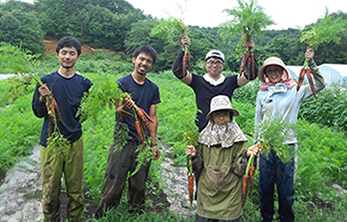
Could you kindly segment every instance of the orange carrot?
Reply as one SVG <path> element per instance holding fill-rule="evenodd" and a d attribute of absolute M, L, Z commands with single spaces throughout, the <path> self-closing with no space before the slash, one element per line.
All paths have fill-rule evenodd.
<path fill-rule="evenodd" d="M 142 108 L 138 107 L 135 108 L 136 113 L 140 119 L 141 120 L 145 122 L 146 120 L 146 119 L 151 122 L 153 122 L 153 120 L 149 117 L 147 113 L 145 113 L 145 112 Z M 148 116 L 148 118 L 146 117 Z"/>
<path fill-rule="evenodd" d="M 307 69 L 306 71 L 307 77 L 309 81 L 309 84 L 313 93 L 313 95 L 315 98 L 316 99 L 317 99 L 316 92 L 312 78 L 311 72 L 310 69 Z"/>
<path fill-rule="evenodd" d="M 147 115 L 144 110 L 138 107 L 135 108 L 136 113 L 140 120 L 140 121 L 144 123 L 146 128 L 147 128 L 150 133 L 151 130 L 149 121 L 150 123 L 150 121 L 154 122 L 149 118 L 149 119 L 145 116 Z"/>
<path fill-rule="evenodd" d="M 251 65 L 252 75 L 252 79 L 255 79 L 255 75 L 256 77 L 257 73 L 255 73 L 255 60 L 254 53 L 251 52 L 250 55 L 251 53 L 251 59 L 252 67 Z"/>
<path fill-rule="evenodd" d="M 248 180 L 249 176 L 248 175 L 244 175 L 243 177 L 242 190 L 242 208 L 244 205 L 246 200 L 247 192 L 248 184 Z"/>
<path fill-rule="evenodd" d="M 249 57 L 249 52 L 246 50 L 243 55 L 241 61 L 239 72 L 240 76 L 242 74 L 242 70 L 243 71 L 247 61 L 248 55 Z"/>
<path fill-rule="evenodd" d="M 306 71 L 306 68 L 302 68 L 300 72 L 298 81 L 297 86 L 297 92 L 299 90 L 303 82 Z"/>
<path fill-rule="evenodd" d="M 54 106 L 56 117 L 58 120 L 59 121 L 63 123 L 64 124 L 62 119 L 60 111 L 56 101 L 54 97 L 52 98 L 52 102 Z"/>
<path fill-rule="evenodd" d="M 143 113 L 148 120 L 149 121 L 152 123 L 153 123 L 153 121 L 150 117 L 145 111 L 146 110 L 144 110 L 141 108 L 140 108 Z"/>
<path fill-rule="evenodd" d="M 190 204 L 192 204 L 193 200 L 194 184 L 194 176 L 191 174 L 189 174 L 188 177 L 188 186 L 189 196 Z"/>
<path fill-rule="evenodd" d="M 145 141 L 143 133 L 140 122 L 141 121 L 137 120 L 135 122 L 136 129 L 139 136 L 140 140 L 142 143 L 143 147 L 145 147 Z"/>
<path fill-rule="evenodd" d="M 182 70 L 183 76 L 184 78 L 186 75 L 186 68 L 188 61 L 188 59 L 186 55 L 184 55 L 183 60 Z"/>
<path fill-rule="evenodd" d="M 188 50 L 187 55 L 187 61 L 188 59 L 187 66 L 189 73 L 190 71 L 190 53 Z"/>
<path fill-rule="evenodd" d="M 252 195 L 252 189 L 254 180 L 255 168 L 253 165 L 251 165 L 249 170 L 250 178 L 250 195 Z"/>

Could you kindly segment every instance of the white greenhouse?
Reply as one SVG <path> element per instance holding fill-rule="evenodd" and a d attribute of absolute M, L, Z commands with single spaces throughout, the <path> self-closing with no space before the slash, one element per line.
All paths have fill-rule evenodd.
<path fill-rule="evenodd" d="M 323 64 L 318 66 L 319 69 L 322 74 L 327 85 L 331 85 L 335 83 L 339 83 L 343 84 L 347 87 L 347 65 L 343 64 Z M 300 73 L 300 71 L 302 68 L 302 66 L 286 66 L 289 71 L 293 79 L 297 81 Z M 305 78 L 304 83 L 307 83 L 307 79 L 305 75 Z"/>

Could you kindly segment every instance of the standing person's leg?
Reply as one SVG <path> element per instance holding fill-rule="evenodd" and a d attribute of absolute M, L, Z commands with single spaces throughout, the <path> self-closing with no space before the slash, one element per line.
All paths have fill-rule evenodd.
<path fill-rule="evenodd" d="M 43 199 L 42 206 L 44 218 L 44 221 L 54 221 L 60 222 L 60 202 L 59 197 L 61 189 L 61 180 L 63 168 L 63 156 L 57 153 L 54 147 L 49 149 L 48 148 L 40 145 L 40 164 L 42 184 Z"/>
<path fill-rule="evenodd" d="M 67 195 L 69 200 L 68 207 L 68 218 L 72 221 L 80 222 L 83 218 L 84 210 L 84 204 L 83 183 L 84 161 L 84 153 L 83 138 L 81 138 L 72 144 L 71 144 L 69 149 L 66 154 L 65 159 L 65 164 L 64 169 L 67 192 Z"/>
<path fill-rule="evenodd" d="M 132 161 L 131 157 L 133 154 L 134 147 L 138 146 L 136 142 L 129 141 L 120 151 L 114 152 L 115 145 L 117 144 L 115 140 L 110 147 L 105 176 L 105 180 L 104 185 L 102 190 L 102 194 L 95 214 L 95 218 L 100 218 L 106 210 L 112 207 L 116 207 L 119 204 L 126 181 L 127 175 L 133 161 Z"/>
<path fill-rule="evenodd" d="M 128 180 L 129 184 L 128 191 L 128 202 L 129 206 L 134 207 L 132 208 L 144 209 L 145 200 L 145 196 L 146 182 L 148 175 L 151 162 L 151 161 L 147 163 L 142 165 L 138 172 L 135 175 L 131 176 Z M 135 168 L 133 168 L 132 173 L 134 169 Z M 133 166 L 136 167 L 136 165 Z"/>
<path fill-rule="evenodd" d="M 294 221 L 295 216 L 294 215 L 294 208 L 293 203 L 294 205 L 295 182 L 294 177 L 295 179 L 295 172 L 297 161 L 295 156 L 288 162 L 284 163 L 278 159 L 277 164 L 278 179 L 277 186 L 278 194 L 279 208 L 278 210 L 280 222 L 287 222 Z M 288 145 L 288 149 L 294 150 L 296 145 Z M 295 154 L 296 156 L 296 151 Z"/>
<path fill-rule="evenodd" d="M 260 203 L 261 221 L 264 222 L 271 221 L 273 220 L 274 210 L 274 193 L 275 173 L 274 152 L 271 150 L 267 158 L 264 155 L 260 154 L 259 157 L 259 185 L 260 199 Z"/>

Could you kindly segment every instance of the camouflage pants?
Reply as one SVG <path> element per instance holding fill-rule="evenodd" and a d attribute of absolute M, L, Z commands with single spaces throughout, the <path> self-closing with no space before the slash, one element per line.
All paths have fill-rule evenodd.
<path fill-rule="evenodd" d="M 45 146 L 40 146 L 40 161 L 43 195 L 43 201 L 42 205 L 44 217 L 44 221 L 60 221 L 60 202 L 59 197 L 61 190 L 61 180 L 63 173 L 66 184 L 67 194 L 69 200 L 68 207 L 68 215 L 69 221 L 82 221 L 84 206 L 83 183 L 84 153 L 83 148 L 83 137 L 73 143 L 63 152 L 58 151 L 53 148 L 48 150 Z"/>

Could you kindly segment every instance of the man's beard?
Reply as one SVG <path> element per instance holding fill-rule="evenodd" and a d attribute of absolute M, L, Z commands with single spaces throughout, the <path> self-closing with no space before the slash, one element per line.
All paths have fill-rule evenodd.
<path fill-rule="evenodd" d="M 70 66 L 66 66 L 62 65 L 62 67 L 66 69 L 70 69 L 74 67 L 74 64 Z"/>

